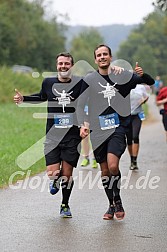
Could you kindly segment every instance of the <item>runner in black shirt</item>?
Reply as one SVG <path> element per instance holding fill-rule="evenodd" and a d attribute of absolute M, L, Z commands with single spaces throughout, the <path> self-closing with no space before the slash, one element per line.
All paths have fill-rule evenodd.
<path fill-rule="evenodd" d="M 48 176 L 51 180 L 50 185 L 50 194 L 56 194 L 59 190 L 59 185 L 61 180 L 62 192 L 62 202 L 60 210 L 61 217 L 72 217 L 72 215 L 68 203 L 74 182 L 72 176 L 74 166 L 76 168 L 79 157 L 79 153 L 77 149 L 79 142 L 80 144 L 81 139 L 75 112 L 76 103 L 81 91 L 81 86 L 82 78 L 72 75 L 70 70 L 73 65 L 73 57 L 68 53 L 60 53 L 56 59 L 56 63 L 58 75 L 57 77 L 52 77 L 44 79 L 41 90 L 39 93 L 28 96 L 23 96 L 20 92 L 16 90 L 16 94 L 14 97 L 14 101 L 18 104 L 22 102 L 38 103 L 41 102 L 48 101 L 48 105 L 47 108 L 48 112 L 46 130 L 46 140 L 44 145 L 44 149 Z"/>
<path fill-rule="evenodd" d="M 120 195 L 120 188 L 121 174 L 119 170 L 119 161 L 121 156 L 125 150 L 126 147 L 125 134 L 128 129 L 130 118 L 130 98 L 129 94 L 131 89 L 135 88 L 138 83 L 145 83 L 149 85 L 153 85 L 154 81 L 148 74 L 144 73 L 141 67 L 136 66 L 135 70 L 137 74 L 130 71 L 124 71 L 120 74 L 114 75 L 110 65 L 112 59 L 111 50 L 107 45 L 100 45 L 94 50 L 95 62 L 98 66 L 98 71 L 95 71 L 84 78 L 83 86 L 83 90 L 86 89 L 80 97 L 78 103 L 77 109 L 78 121 L 81 126 L 80 136 L 83 138 L 89 134 L 89 130 L 85 127 L 84 122 L 85 115 L 84 114 L 84 108 L 87 101 L 88 101 L 89 113 L 90 135 L 96 161 L 100 164 L 102 175 L 102 182 L 109 201 L 109 208 L 102 218 L 107 219 L 112 219 L 114 215 L 119 220 L 123 219 L 125 214 Z"/>

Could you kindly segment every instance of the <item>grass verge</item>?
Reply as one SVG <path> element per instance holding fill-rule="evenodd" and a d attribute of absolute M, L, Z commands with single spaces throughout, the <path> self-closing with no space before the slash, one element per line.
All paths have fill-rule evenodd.
<path fill-rule="evenodd" d="M 4 103 L 6 104 L 1 104 L 0 109 L 1 119 L 0 130 L 1 134 L 0 157 L 1 162 L 0 173 L 0 188 L 6 187 L 9 183 L 9 179 L 11 175 L 18 171 L 23 171 L 24 175 L 18 175 L 13 177 L 13 183 L 20 179 L 24 179 L 26 175 L 26 170 L 23 170 L 17 165 L 16 160 L 19 155 L 30 147 L 40 139 L 45 136 L 45 127 L 46 119 L 33 119 L 33 113 L 41 112 L 45 112 L 47 108 L 43 108 L 35 107 L 37 108 L 23 107 L 19 107 L 12 103 Z M 27 169 L 31 170 L 31 175 L 36 174 L 45 170 L 45 162 L 43 158 Z"/>

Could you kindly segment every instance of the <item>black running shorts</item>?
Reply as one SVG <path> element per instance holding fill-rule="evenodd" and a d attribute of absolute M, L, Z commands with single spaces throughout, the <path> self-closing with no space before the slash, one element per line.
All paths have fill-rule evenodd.
<path fill-rule="evenodd" d="M 80 151 L 79 149 L 80 145 L 79 144 L 81 140 L 79 139 L 74 139 L 74 138 L 68 141 L 58 143 L 47 138 L 44 144 L 44 151 L 46 163 L 46 166 L 54 164 L 59 163 L 62 161 L 65 161 L 73 167 L 76 167 L 80 155 Z"/>
<path fill-rule="evenodd" d="M 119 159 L 124 152 L 126 148 L 126 144 L 125 133 L 121 132 L 114 132 L 110 137 L 95 150 L 94 149 L 94 154 L 95 158 L 98 163 L 103 163 L 101 162 L 107 161 L 107 154 L 110 153 L 116 155 Z"/>
<path fill-rule="evenodd" d="M 165 131 L 167 131 L 167 112 L 162 115 L 162 120 L 164 127 Z"/>

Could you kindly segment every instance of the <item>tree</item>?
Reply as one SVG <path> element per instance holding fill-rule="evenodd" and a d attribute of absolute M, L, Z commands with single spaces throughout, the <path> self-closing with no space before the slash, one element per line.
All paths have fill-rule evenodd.
<path fill-rule="evenodd" d="M 167 0 L 156 0 L 153 2 L 153 6 L 154 5 L 163 11 L 166 11 L 167 9 Z"/>
<path fill-rule="evenodd" d="M 44 19 L 44 10 L 42 6 L 42 0 L 36 0 L 31 3 L 27 0 L 0 0 L 0 56 L 0 65 L 10 65 L 17 64 L 28 65 L 32 67 L 41 70 L 55 71 L 55 58 L 56 54 L 60 52 L 65 50 L 65 39 L 64 34 L 65 26 L 61 24 L 57 23 L 56 16 L 49 20 Z"/>
<path fill-rule="evenodd" d="M 145 45 L 141 44 L 137 49 L 134 54 L 132 58 L 132 62 L 134 62 L 132 66 L 133 66 L 134 69 L 135 63 L 135 62 L 139 62 L 140 67 L 141 65 L 145 72 L 150 73 L 151 73 L 152 76 L 156 76 L 157 74 L 157 61 L 155 57 L 154 56 L 153 48 L 150 45 L 146 44 Z"/>
<path fill-rule="evenodd" d="M 166 74 L 167 56 L 166 46 L 167 42 L 166 28 L 167 22 L 167 18 L 165 14 L 157 10 L 156 11 L 147 16 L 139 26 L 139 27 L 132 31 L 127 40 L 123 43 L 121 45 L 117 54 L 118 57 L 125 59 L 133 65 L 135 64 L 135 60 L 141 62 L 144 70 L 149 72 L 153 76 L 160 75 L 162 76 Z"/>
<path fill-rule="evenodd" d="M 78 36 L 74 37 L 72 41 L 71 42 L 71 47 L 70 51 L 74 57 L 76 63 L 79 60 L 84 60 L 88 62 L 92 67 L 96 68 L 96 66 L 94 62 L 94 57 L 93 53 L 95 48 L 98 44 L 104 43 L 104 39 L 103 38 L 98 31 L 94 28 L 88 28 L 81 32 Z"/>

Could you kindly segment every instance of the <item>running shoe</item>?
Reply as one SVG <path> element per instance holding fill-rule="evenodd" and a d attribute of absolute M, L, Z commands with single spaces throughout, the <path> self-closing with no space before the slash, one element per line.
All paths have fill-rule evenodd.
<path fill-rule="evenodd" d="M 89 165 L 90 163 L 89 159 L 88 158 L 84 158 L 81 163 L 81 166 L 85 167 Z"/>
<path fill-rule="evenodd" d="M 112 220 L 113 219 L 115 210 L 113 205 L 110 205 L 106 213 L 104 214 L 103 219 L 106 220 Z"/>
<path fill-rule="evenodd" d="M 133 169 L 135 170 L 139 169 L 137 165 L 137 162 L 134 162 L 133 165 Z"/>
<path fill-rule="evenodd" d="M 49 186 L 50 192 L 53 196 L 54 195 L 59 191 L 60 187 L 60 182 L 56 179 L 51 181 L 50 180 Z"/>
<path fill-rule="evenodd" d="M 137 163 L 131 163 L 130 167 L 128 168 L 131 170 L 137 170 L 138 168 Z"/>
<path fill-rule="evenodd" d="M 95 159 L 93 159 L 92 162 L 92 168 L 98 168 L 98 165 Z"/>
<path fill-rule="evenodd" d="M 70 207 L 68 205 L 62 204 L 61 203 L 60 212 L 60 216 L 63 218 L 72 218 L 72 213 L 71 215 Z"/>
<path fill-rule="evenodd" d="M 131 163 L 129 168 L 130 170 L 134 170 L 134 165 L 135 164 Z"/>
<path fill-rule="evenodd" d="M 124 218 L 125 214 L 124 208 L 123 208 L 121 200 L 117 200 L 115 203 L 114 201 L 115 213 L 114 212 L 115 216 L 118 220 L 122 220 Z"/>

